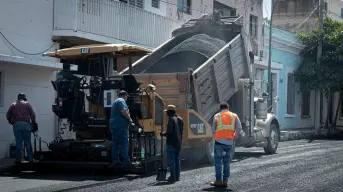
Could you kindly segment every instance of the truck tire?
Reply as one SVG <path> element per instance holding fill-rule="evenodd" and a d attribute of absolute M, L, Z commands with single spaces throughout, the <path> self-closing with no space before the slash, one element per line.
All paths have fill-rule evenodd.
<path fill-rule="evenodd" d="M 211 141 L 207 144 L 206 149 L 206 159 L 207 159 L 206 163 L 209 163 L 213 165 L 214 163 L 214 143 L 215 142 Z M 230 157 L 230 161 L 232 161 L 234 157 L 235 151 L 235 142 L 234 142 L 232 147 Z"/>
<path fill-rule="evenodd" d="M 275 154 L 277 150 L 279 139 L 278 129 L 277 124 L 273 123 L 270 126 L 270 134 L 268 138 L 267 139 L 267 147 L 264 148 L 265 153 L 268 154 Z"/>

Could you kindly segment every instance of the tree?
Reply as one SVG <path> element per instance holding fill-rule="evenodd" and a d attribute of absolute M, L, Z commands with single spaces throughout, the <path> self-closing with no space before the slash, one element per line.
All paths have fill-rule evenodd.
<path fill-rule="evenodd" d="M 322 56 L 318 64 L 316 60 L 317 56 L 318 34 L 318 30 L 316 27 L 310 34 L 300 33 L 297 34 L 298 37 L 306 47 L 300 52 L 303 58 L 301 67 L 295 73 L 297 79 L 301 84 L 301 90 L 307 89 L 308 90 L 323 90 L 328 102 L 331 102 L 334 93 L 343 90 L 343 35 L 342 31 L 343 27 L 343 23 L 333 20 L 328 17 L 326 17 L 323 24 L 324 32 L 322 36 L 323 42 Z M 334 126 L 336 122 L 339 111 L 337 107 Z M 326 128 L 328 125 L 328 117 L 326 123 Z"/>

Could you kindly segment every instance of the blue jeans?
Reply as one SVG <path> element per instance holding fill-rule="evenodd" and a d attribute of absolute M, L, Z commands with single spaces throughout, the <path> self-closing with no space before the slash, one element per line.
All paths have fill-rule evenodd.
<path fill-rule="evenodd" d="M 175 175 L 176 177 L 180 177 L 181 166 L 180 153 L 181 150 L 179 150 L 170 145 L 167 145 L 167 155 L 168 161 L 169 171 L 171 175 Z"/>
<path fill-rule="evenodd" d="M 131 163 L 130 160 L 128 153 L 128 142 L 129 132 L 128 127 L 124 128 L 125 127 L 110 127 L 111 132 L 112 136 L 112 150 L 111 148 L 113 163 L 119 163 L 120 161 L 118 155 L 118 150 L 119 148 L 119 153 L 122 158 L 124 164 L 126 164 L 126 165 Z"/>
<path fill-rule="evenodd" d="M 32 130 L 30 123 L 26 122 L 17 122 L 13 124 L 13 130 L 16 142 L 16 161 L 21 161 L 22 155 L 22 143 L 24 140 L 24 143 L 28 157 L 28 160 L 31 161 L 33 160 L 33 155 L 31 141 L 31 128 Z"/>
<path fill-rule="evenodd" d="M 232 149 L 232 145 L 222 145 L 214 143 L 214 163 L 216 175 L 216 180 L 219 181 L 227 181 L 230 175 L 230 153 Z M 223 166 L 223 170 L 222 168 Z"/>

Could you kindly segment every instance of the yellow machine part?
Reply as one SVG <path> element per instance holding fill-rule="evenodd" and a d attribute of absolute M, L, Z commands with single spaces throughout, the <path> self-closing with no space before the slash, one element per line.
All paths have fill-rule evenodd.
<path fill-rule="evenodd" d="M 195 111 L 191 109 L 179 109 L 175 111 L 184 121 L 184 132 L 183 141 L 186 142 L 189 140 L 212 138 L 212 133 L 210 124 L 205 120 Z M 156 136 L 160 140 L 161 125 L 155 122 L 160 122 L 156 116 L 156 110 L 163 113 L 163 121 L 164 131 L 166 131 L 167 127 L 168 120 L 166 112 L 165 113 L 166 106 L 162 98 L 156 93 L 150 93 L 150 100 L 148 95 L 143 95 L 142 100 L 146 107 L 148 114 L 148 119 L 140 119 L 139 122 L 144 128 L 144 132 L 155 132 Z M 89 104 L 89 111 L 95 113 L 96 113 L 100 116 L 104 117 L 104 110 L 103 106 L 91 104 Z M 156 101 L 158 101 L 163 105 L 157 107 Z M 139 96 L 136 100 L 140 100 Z M 162 107 L 159 110 L 158 107 Z"/>
<path fill-rule="evenodd" d="M 127 55 L 134 54 L 138 53 L 147 54 L 151 53 L 151 50 L 141 47 L 132 45 L 124 44 L 92 44 L 90 45 L 85 45 L 72 47 L 63 49 L 57 50 L 54 52 L 47 52 L 43 54 L 43 56 L 47 56 L 59 58 L 64 59 L 79 59 L 86 58 L 91 55 L 98 54 L 103 54 L 115 52 Z"/>
<path fill-rule="evenodd" d="M 191 109 L 184 109 L 180 110 L 176 110 L 176 112 L 184 121 L 184 131 L 183 142 L 186 143 L 190 140 L 203 139 L 207 139 L 212 138 L 212 133 L 210 124 L 204 119 L 195 111 Z M 164 127 L 168 127 L 167 126 L 168 121 L 166 112 L 164 112 Z"/>

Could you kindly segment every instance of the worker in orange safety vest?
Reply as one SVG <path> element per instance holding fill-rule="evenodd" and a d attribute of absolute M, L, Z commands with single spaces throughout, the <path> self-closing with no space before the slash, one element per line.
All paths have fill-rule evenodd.
<path fill-rule="evenodd" d="M 228 179 L 230 175 L 230 155 L 234 141 L 238 135 L 245 136 L 245 134 L 242 128 L 241 123 L 238 117 L 235 113 L 229 111 L 229 106 L 226 102 L 220 103 L 220 112 L 216 114 L 213 119 L 212 132 L 215 140 L 214 147 L 214 163 L 216 175 L 216 181 L 210 183 L 211 186 L 220 187 L 227 187 Z"/>

